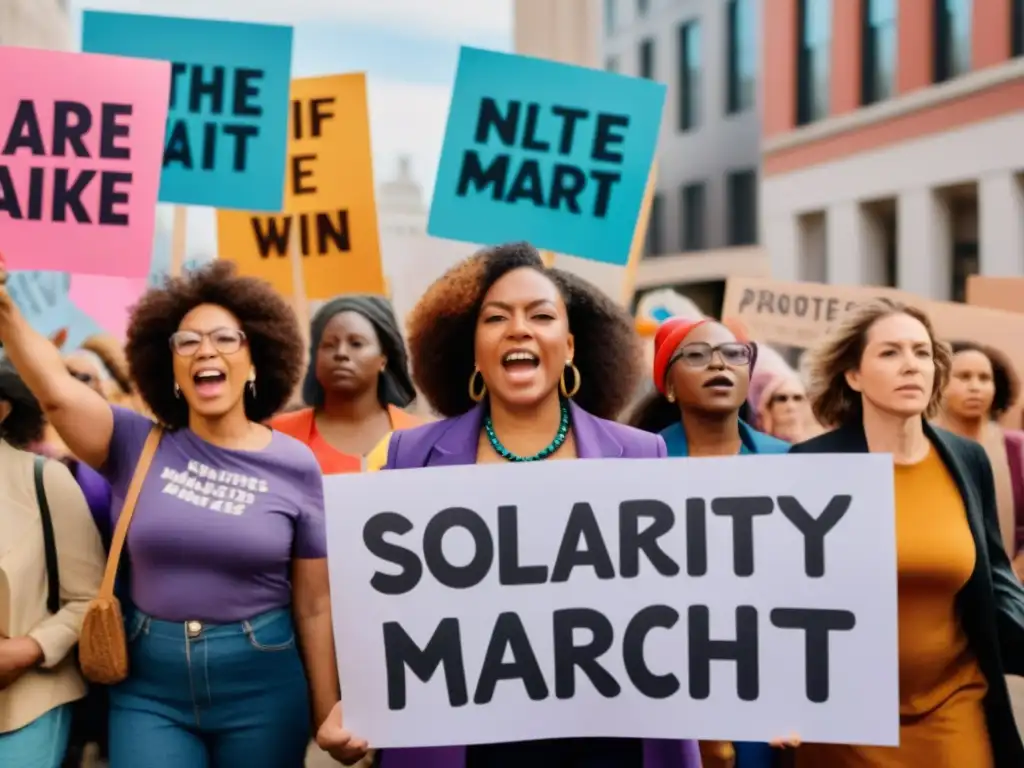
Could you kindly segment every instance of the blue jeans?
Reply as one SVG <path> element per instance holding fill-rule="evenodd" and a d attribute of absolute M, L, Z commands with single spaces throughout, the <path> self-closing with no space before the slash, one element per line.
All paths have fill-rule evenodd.
<path fill-rule="evenodd" d="M 63 705 L 50 710 L 27 725 L 15 731 L 0 734 L 0 766 L 16 766 L 20 768 L 60 768 L 67 749 L 71 722 L 71 705 Z"/>
<path fill-rule="evenodd" d="M 307 681 L 298 649 L 290 611 L 281 608 L 240 623 L 220 625 L 160 621 L 136 610 L 127 627 L 130 666 L 129 679 L 110 690 L 110 768 L 301 768 L 312 731 Z"/>

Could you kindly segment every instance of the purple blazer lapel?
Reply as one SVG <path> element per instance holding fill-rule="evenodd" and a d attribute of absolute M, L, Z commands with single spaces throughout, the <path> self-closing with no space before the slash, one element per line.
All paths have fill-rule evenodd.
<path fill-rule="evenodd" d="M 578 406 L 570 400 L 570 412 L 573 436 L 578 458 L 582 459 L 605 458 L 621 458 L 624 452 L 623 446 L 609 431 L 605 429 L 601 421 Z"/>
<path fill-rule="evenodd" d="M 450 419 L 447 428 L 434 444 L 425 466 L 446 466 L 475 464 L 480 432 L 482 428 L 484 415 L 482 405 L 478 405 L 464 414 Z"/>

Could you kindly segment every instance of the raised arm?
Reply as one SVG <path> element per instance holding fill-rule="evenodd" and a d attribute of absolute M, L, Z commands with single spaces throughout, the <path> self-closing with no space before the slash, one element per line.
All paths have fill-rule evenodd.
<path fill-rule="evenodd" d="M 14 303 L 6 288 L 7 276 L 6 269 L 0 260 L 0 337 L 6 357 L 11 361 L 28 387 L 39 402 L 47 418 L 74 456 L 99 470 L 106 461 L 113 432 L 113 418 L 110 406 L 102 396 L 70 375 L 58 350 L 51 341 L 31 327 Z"/>

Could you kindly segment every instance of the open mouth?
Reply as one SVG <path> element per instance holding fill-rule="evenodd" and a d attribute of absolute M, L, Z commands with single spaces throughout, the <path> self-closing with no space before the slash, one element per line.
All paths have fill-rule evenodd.
<path fill-rule="evenodd" d="M 518 381 L 526 382 L 531 381 L 540 364 L 539 356 L 527 350 L 514 350 L 505 354 L 501 361 L 504 369 L 513 382 Z"/>
<path fill-rule="evenodd" d="M 725 376 L 715 376 L 704 383 L 703 388 L 725 389 L 731 389 L 734 385 L 732 380 Z"/>
<path fill-rule="evenodd" d="M 218 396 L 226 383 L 226 373 L 215 369 L 206 369 L 196 372 L 193 376 L 193 381 L 197 395 L 202 398 L 210 398 Z"/>

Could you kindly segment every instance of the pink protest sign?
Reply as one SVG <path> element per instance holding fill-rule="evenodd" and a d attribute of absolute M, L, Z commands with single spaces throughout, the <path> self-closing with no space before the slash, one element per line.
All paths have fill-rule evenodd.
<path fill-rule="evenodd" d="M 6 73 L 0 85 L 0 246 L 9 270 L 42 270 L 142 278 L 149 272 L 171 79 L 169 62 L 7 47 L 0 47 L 0 72 Z"/>
<path fill-rule="evenodd" d="M 71 301 L 105 331 L 121 341 L 125 339 L 129 312 L 147 288 L 147 278 L 131 278 L 88 275 L 71 275 L 69 297 Z"/>

